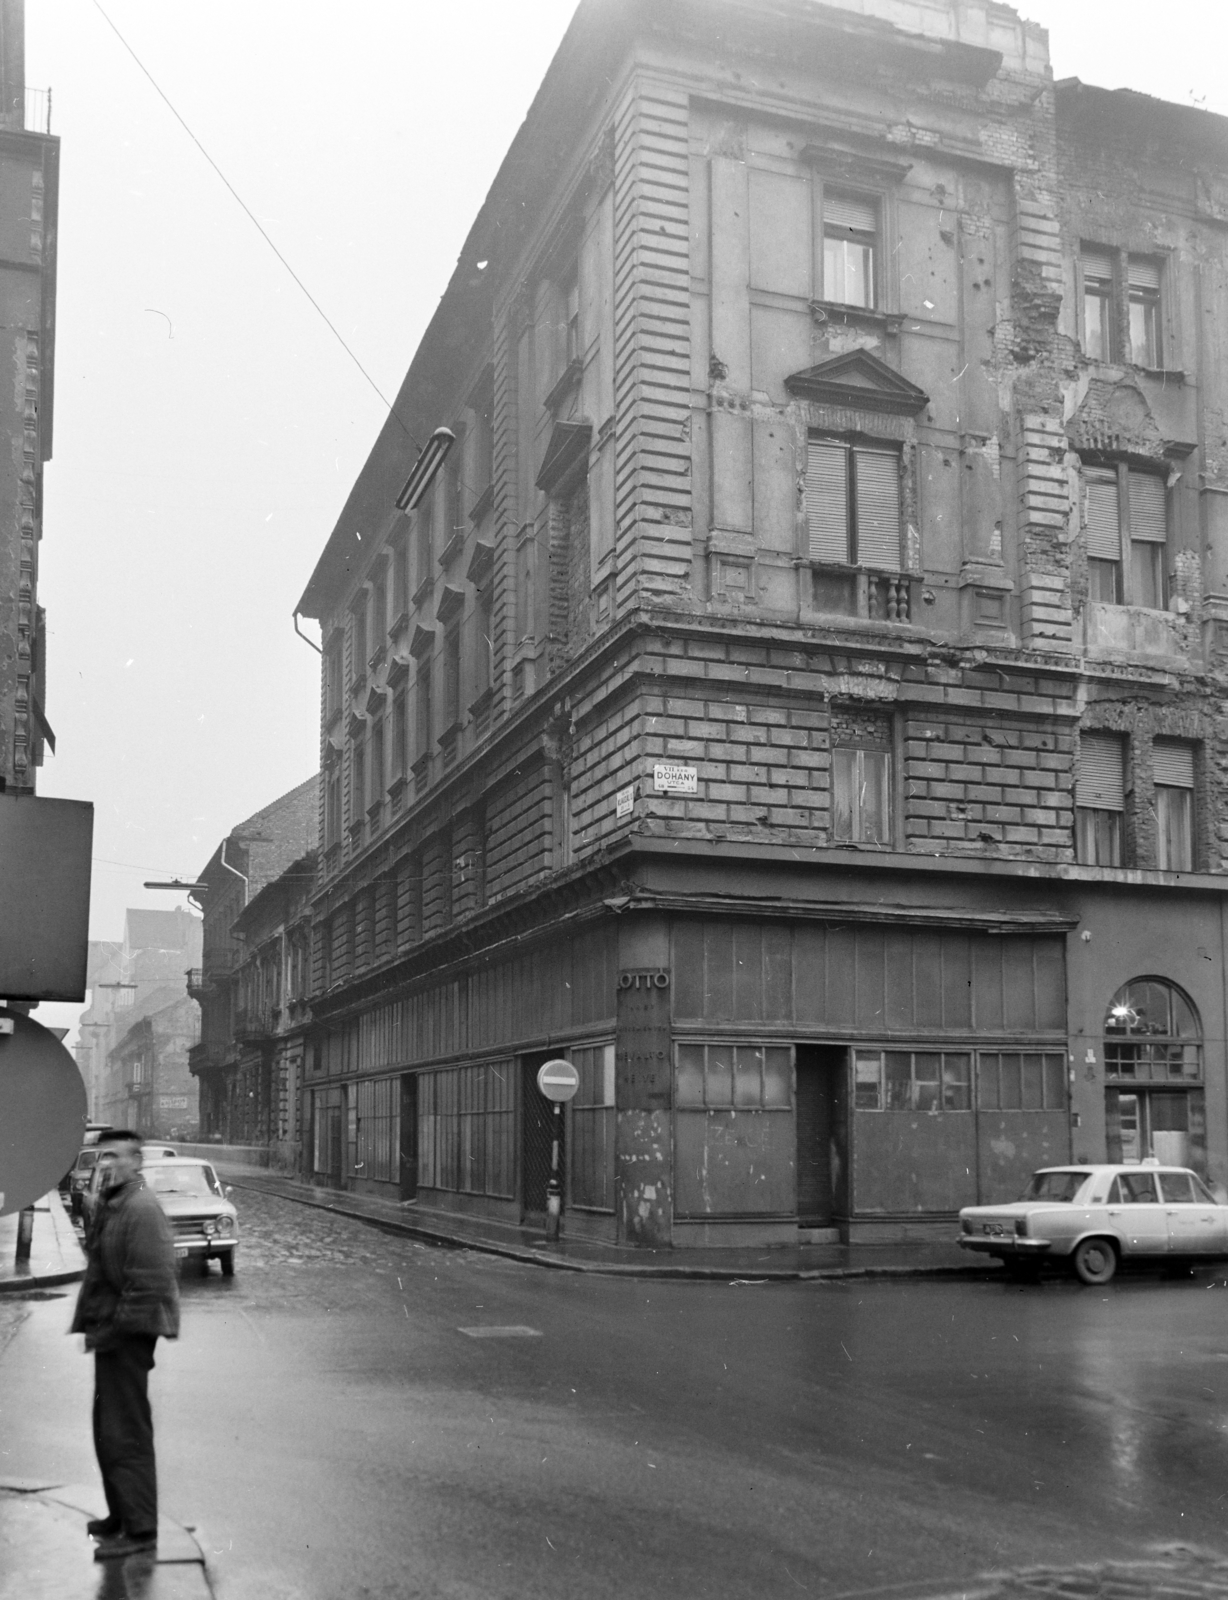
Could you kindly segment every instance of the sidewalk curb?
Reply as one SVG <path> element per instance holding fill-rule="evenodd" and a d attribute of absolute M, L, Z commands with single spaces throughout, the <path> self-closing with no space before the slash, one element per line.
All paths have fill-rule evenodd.
<path fill-rule="evenodd" d="M 63 1286 L 78 1282 L 84 1277 L 84 1268 L 63 1272 L 18 1278 L 0 1278 L 0 1297 L 7 1295 L 18 1295 L 31 1290 Z"/>
<path fill-rule="evenodd" d="M 872 1266 L 757 1269 L 751 1278 L 745 1268 L 593 1262 L 562 1258 L 540 1251 L 487 1239 L 480 1239 L 390 1217 L 383 1218 L 346 1206 L 231 1176 L 229 1180 L 233 1187 L 266 1194 L 364 1223 L 384 1232 L 416 1238 L 432 1244 L 475 1251 L 549 1269 L 601 1276 L 756 1284 L 762 1282 L 808 1281 L 889 1278 L 897 1280 L 940 1278 L 997 1278 L 995 1271 L 979 1264 L 964 1266 Z"/>

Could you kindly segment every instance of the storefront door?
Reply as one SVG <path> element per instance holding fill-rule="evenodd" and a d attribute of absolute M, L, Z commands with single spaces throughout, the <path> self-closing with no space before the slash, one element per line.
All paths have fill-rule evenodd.
<path fill-rule="evenodd" d="M 400 1077 L 400 1113 L 399 1128 L 400 1188 L 402 1200 L 411 1200 L 417 1197 L 418 1177 L 417 1074 L 407 1073 Z"/>
<path fill-rule="evenodd" d="M 845 1165 L 843 1146 L 845 1084 L 848 1070 L 846 1046 L 797 1045 L 796 1056 L 797 1212 L 800 1227 L 829 1227 L 846 1208 L 842 1200 Z"/>

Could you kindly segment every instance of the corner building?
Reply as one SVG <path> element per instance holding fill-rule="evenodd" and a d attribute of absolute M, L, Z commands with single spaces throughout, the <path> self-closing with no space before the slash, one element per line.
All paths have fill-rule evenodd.
<path fill-rule="evenodd" d="M 318 1180 L 516 1223 L 544 1213 L 550 1120 L 533 1075 L 548 1056 L 567 1055 L 582 1081 L 565 1119 L 566 1230 L 656 1246 L 947 1234 L 959 1205 L 1012 1196 L 1038 1163 L 1160 1155 L 1228 1180 L 1224 1058 L 1228 600 L 1227 121 L 1198 111 L 1052 79 L 1044 30 L 985 0 L 864 0 L 859 4 L 584 0 L 465 245 L 457 269 L 298 608 L 324 629 L 321 830 L 303 1083 L 304 1165 Z M 446 424 L 458 443 L 422 497 L 411 474 L 423 439 Z"/>

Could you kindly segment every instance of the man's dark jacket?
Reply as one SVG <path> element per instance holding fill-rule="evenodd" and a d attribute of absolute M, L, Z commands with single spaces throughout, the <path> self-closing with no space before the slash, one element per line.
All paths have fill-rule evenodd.
<path fill-rule="evenodd" d="M 105 1192 L 87 1243 L 88 1262 L 70 1331 L 87 1334 L 87 1348 L 106 1349 L 125 1334 L 177 1338 L 179 1329 L 179 1297 L 173 1237 L 170 1225 L 158 1202 L 139 1177 Z"/>

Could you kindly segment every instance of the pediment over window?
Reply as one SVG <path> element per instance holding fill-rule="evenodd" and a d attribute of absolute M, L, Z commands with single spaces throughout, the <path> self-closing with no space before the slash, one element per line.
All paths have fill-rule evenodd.
<path fill-rule="evenodd" d="M 433 650 L 435 639 L 434 629 L 425 628 L 419 623 L 415 628 L 410 644 L 410 652 L 415 658 L 419 658 Z"/>
<path fill-rule="evenodd" d="M 1147 397 L 1140 387 L 1128 381 L 1114 382 L 1093 378 L 1077 410 L 1067 425 L 1067 433 L 1074 450 L 1086 455 L 1114 455 L 1119 457 L 1160 459 L 1186 456 L 1197 446 L 1195 441 L 1166 437 Z"/>
<path fill-rule="evenodd" d="M 901 415 L 917 415 L 929 402 L 928 395 L 869 351 L 858 348 L 786 377 L 785 384 L 790 393 L 802 399 L 823 404 Z"/>
<path fill-rule="evenodd" d="M 555 422 L 535 485 L 549 494 L 553 494 L 560 484 L 587 458 L 592 436 L 592 426 L 589 421 Z"/>
<path fill-rule="evenodd" d="M 436 620 L 441 623 L 447 622 L 454 616 L 463 611 L 464 603 L 464 592 L 455 588 L 445 586 L 436 608 Z"/>
<path fill-rule="evenodd" d="M 368 717 L 374 717 L 382 714 L 384 709 L 385 693 L 382 689 L 377 689 L 373 687 L 368 694 L 365 710 Z"/>

